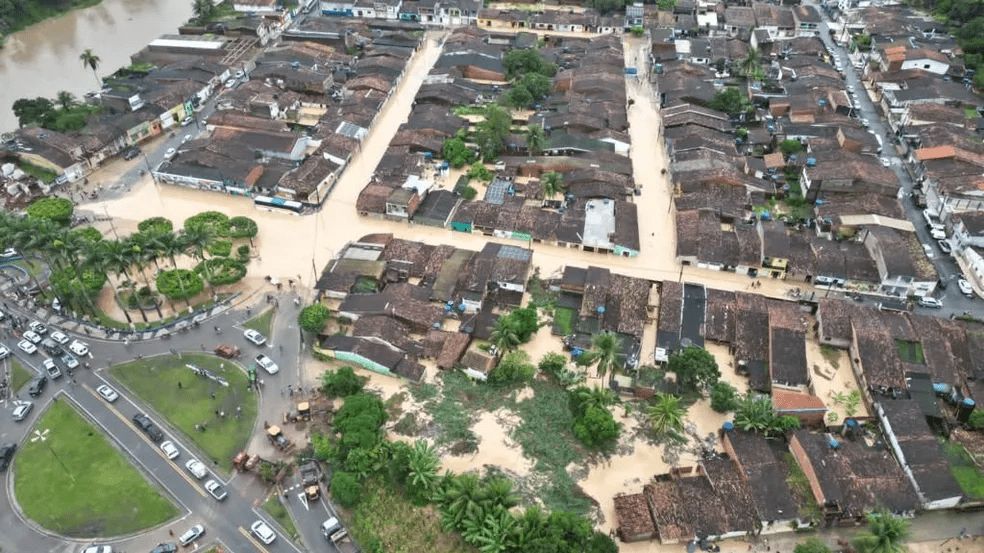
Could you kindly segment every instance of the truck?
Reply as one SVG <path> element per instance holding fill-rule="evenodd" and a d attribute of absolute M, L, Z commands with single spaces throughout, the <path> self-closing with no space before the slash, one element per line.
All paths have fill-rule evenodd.
<path fill-rule="evenodd" d="M 282 451 L 288 451 L 292 449 L 294 445 L 293 442 L 286 437 L 279 426 L 274 425 L 267 428 L 267 437 L 273 445 Z"/>
<path fill-rule="evenodd" d="M 356 553 L 358 549 L 351 539 L 346 530 L 334 516 L 322 523 L 321 531 L 326 540 L 331 541 L 336 548 L 343 553 Z"/>
<path fill-rule="evenodd" d="M 299 465 L 299 471 L 306 496 L 309 501 L 313 501 L 320 497 L 320 482 L 322 478 L 322 472 L 316 460 L 309 460 Z"/>

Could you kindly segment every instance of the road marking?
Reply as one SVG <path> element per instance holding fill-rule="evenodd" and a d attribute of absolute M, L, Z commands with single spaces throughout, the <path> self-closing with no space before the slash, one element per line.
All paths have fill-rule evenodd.
<path fill-rule="evenodd" d="M 310 511 L 310 509 L 308 501 L 305 493 L 303 492 L 302 492 L 297 494 L 297 496 L 307 511 Z"/>
<path fill-rule="evenodd" d="M 251 542 L 260 552 L 265 553 L 270 553 L 257 539 L 255 539 L 251 532 L 240 526 L 238 528 L 239 532 Z"/>
<path fill-rule="evenodd" d="M 164 460 L 166 464 L 174 469 L 174 472 L 187 481 L 195 491 L 203 497 L 207 496 L 205 492 L 199 485 L 197 481 L 193 480 L 183 471 L 176 467 L 174 463 L 166 457 L 157 444 L 152 441 L 127 418 L 114 408 L 112 404 L 107 403 L 106 406 L 108 410 L 118 417 L 121 421 L 138 435 L 142 439 Z M 83 383 L 82 386 L 91 394 L 96 395 L 88 385 Z M 101 396 L 96 396 L 97 400 Z"/>

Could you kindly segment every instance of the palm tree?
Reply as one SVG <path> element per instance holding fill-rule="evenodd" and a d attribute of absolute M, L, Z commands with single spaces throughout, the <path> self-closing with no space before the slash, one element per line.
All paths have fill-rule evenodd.
<path fill-rule="evenodd" d="M 594 336 L 592 340 L 592 355 L 596 358 L 598 374 L 600 378 L 604 378 L 615 366 L 621 346 L 621 340 L 614 334 L 610 332 L 603 332 Z"/>
<path fill-rule="evenodd" d="M 182 234 L 181 242 L 184 246 L 186 251 L 196 259 L 202 262 L 205 279 L 209 284 L 210 289 L 212 288 L 210 271 L 207 263 L 205 263 L 205 249 L 210 244 L 214 237 L 214 230 L 208 226 L 197 226 L 190 229 L 185 229 Z"/>
<path fill-rule="evenodd" d="M 511 481 L 506 478 L 500 477 L 495 477 L 487 480 L 484 487 L 483 500 L 487 508 L 498 508 L 509 509 L 518 504 L 519 499 L 513 492 L 513 486 Z"/>
<path fill-rule="evenodd" d="M 532 125 L 527 128 L 526 134 L 527 150 L 532 157 L 542 153 L 545 140 L 544 131 L 542 127 L 537 125 Z"/>
<path fill-rule="evenodd" d="M 742 72 L 747 76 L 751 74 L 754 70 L 760 66 L 761 57 L 759 51 L 755 48 L 750 48 L 745 58 L 741 62 L 740 67 Z"/>
<path fill-rule="evenodd" d="M 198 23 L 206 23 L 212 18 L 215 13 L 215 6 L 211 0 L 193 0 L 193 12 Z"/>
<path fill-rule="evenodd" d="M 97 84 L 101 87 L 102 83 L 97 74 L 97 69 L 101 62 L 101 60 L 98 55 L 94 54 L 92 50 L 87 48 L 80 54 L 79 59 L 83 62 L 83 67 L 87 67 L 91 69 L 97 81 Z"/>
<path fill-rule="evenodd" d="M 559 173 L 554 171 L 550 171 L 542 175 L 540 179 L 541 188 L 544 198 L 549 199 L 564 191 L 563 176 Z"/>
<path fill-rule="evenodd" d="M 685 410 L 681 404 L 679 398 L 670 394 L 657 394 L 655 401 L 647 410 L 647 414 L 653 431 L 658 434 L 677 433 L 683 429 Z"/>
<path fill-rule="evenodd" d="M 423 502 L 429 500 L 439 481 L 438 469 L 439 465 L 439 459 L 433 447 L 427 441 L 419 440 L 414 443 L 413 447 L 408 453 L 408 464 L 409 470 L 406 481 L 411 497 Z"/>
<path fill-rule="evenodd" d="M 57 93 L 56 101 L 63 109 L 67 110 L 76 104 L 76 100 L 75 96 L 71 93 L 67 91 L 62 90 Z"/>
<path fill-rule="evenodd" d="M 518 332 L 512 320 L 501 315 L 497 320 L 493 329 L 490 335 L 490 342 L 497 348 L 497 356 L 501 357 L 505 352 L 516 348 L 521 342 Z"/>
<path fill-rule="evenodd" d="M 517 518 L 516 525 L 513 529 L 516 551 L 527 551 L 533 549 L 533 544 L 544 537 L 547 523 L 547 516 L 541 508 L 537 506 L 533 506 L 525 509 Z"/>
<path fill-rule="evenodd" d="M 868 528 L 854 539 L 852 544 L 859 553 L 901 553 L 905 551 L 904 542 L 909 533 L 909 525 L 907 521 L 886 511 L 878 511 L 867 514 Z"/>
<path fill-rule="evenodd" d="M 462 535 L 465 541 L 477 547 L 481 553 L 502 553 L 515 549 L 515 532 L 517 525 L 516 520 L 506 509 L 498 509 L 479 517 L 466 519 Z"/>
<path fill-rule="evenodd" d="M 176 260 L 175 256 L 184 251 L 184 245 L 181 240 L 179 235 L 171 232 L 156 234 L 155 241 L 155 250 L 159 257 L 167 257 L 171 262 L 173 268 L 177 268 Z"/>
<path fill-rule="evenodd" d="M 128 271 L 132 264 L 132 254 L 127 245 L 122 242 L 117 240 L 105 241 L 99 243 L 102 255 L 106 268 L 113 271 L 119 281 L 121 274 L 129 285 L 130 293 L 136 298 L 135 284 Z M 143 320 L 146 323 L 148 319 L 141 303 L 138 301 L 137 306 Z M 130 320 L 125 304 L 121 304 L 129 322 Z"/>
<path fill-rule="evenodd" d="M 156 255 L 152 248 L 146 247 L 141 243 L 142 238 L 136 235 L 128 241 L 128 245 L 131 252 L 131 260 L 138 270 L 143 278 L 148 291 L 153 289 L 145 270 L 151 260 L 156 263 Z M 163 320 L 163 315 L 160 308 L 160 303 L 155 300 L 154 306 L 159 318 Z"/>
<path fill-rule="evenodd" d="M 442 526 L 448 531 L 462 529 L 465 520 L 478 518 L 484 515 L 484 507 L 482 503 L 483 492 L 479 478 L 475 474 L 467 473 L 455 477 L 437 494 L 436 501 L 439 504 L 442 516 Z"/>
<path fill-rule="evenodd" d="M 570 401 L 571 410 L 577 414 L 586 412 L 590 407 L 602 408 L 603 409 L 615 402 L 616 398 L 612 392 L 606 388 L 598 387 L 589 388 L 582 386 L 575 389 L 571 392 Z"/>

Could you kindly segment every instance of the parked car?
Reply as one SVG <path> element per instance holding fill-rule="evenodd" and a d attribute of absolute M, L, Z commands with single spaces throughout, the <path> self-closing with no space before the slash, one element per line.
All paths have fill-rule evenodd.
<path fill-rule="evenodd" d="M 972 297 L 974 296 L 974 292 L 972 287 L 968 281 L 962 278 L 958 280 L 958 287 L 965 296 Z"/>
<path fill-rule="evenodd" d="M 207 470 L 204 464 L 196 459 L 192 458 L 186 462 L 185 467 L 189 472 L 199 480 L 203 478 L 207 475 Z"/>
<path fill-rule="evenodd" d="M 227 493 L 221 485 L 217 481 L 210 479 L 205 484 L 205 488 L 212 497 L 218 501 L 223 501 L 227 497 Z"/>
<path fill-rule="evenodd" d="M 18 446 L 14 443 L 8 443 L 0 446 L 0 471 L 3 471 L 7 469 Z"/>
<path fill-rule="evenodd" d="M 66 345 L 69 341 L 69 337 L 61 331 L 56 330 L 52 332 L 49 336 L 49 338 L 59 345 Z"/>
<path fill-rule="evenodd" d="M 55 363 L 53 359 L 48 358 L 43 361 L 42 365 L 44 370 L 46 374 L 50 379 L 55 380 L 61 377 L 62 375 L 61 371 Z"/>
<path fill-rule="evenodd" d="M 134 147 L 130 147 L 125 150 L 123 154 L 124 160 L 131 160 L 139 156 L 141 152 L 139 148 Z"/>
<path fill-rule="evenodd" d="M 9 356 L 11 352 L 9 348 L 4 345 L 0 345 L 0 360 L 7 358 Z"/>
<path fill-rule="evenodd" d="M 77 359 L 71 354 L 66 352 L 60 358 L 63 364 L 68 368 L 73 370 L 79 367 L 79 363 Z"/>
<path fill-rule="evenodd" d="M 5 259 L 3 260 L 11 259 L 21 256 L 14 248 L 6 248 L 0 255 L 0 259 Z"/>
<path fill-rule="evenodd" d="M 268 545 L 274 542 L 276 538 L 276 534 L 272 530 L 263 520 L 256 520 L 250 527 L 251 532 L 264 544 Z"/>
<path fill-rule="evenodd" d="M 885 157 L 880 157 L 879 160 L 882 166 L 886 167 L 890 167 L 891 163 L 890 159 Z"/>
<path fill-rule="evenodd" d="M 279 367 L 272 359 L 265 355 L 261 353 L 256 356 L 255 360 L 257 364 L 265 370 L 268 374 L 273 375 L 279 372 Z"/>
<path fill-rule="evenodd" d="M 140 413 L 134 415 L 132 419 L 135 424 L 149 437 L 156 443 L 162 441 L 164 438 L 163 432 L 157 427 L 147 415 Z"/>
<path fill-rule="evenodd" d="M 43 335 L 47 333 L 47 327 L 39 321 L 35 320 L 29 323 L 29 329 L 33 331 L 39 335 Z"/>
<path fill-rule="evenodd" d="M 169 160 L 173 158 L 176 154 L 176 149 L 172 147 L 171 148 L 167 148 L 164 154 L 164 158 L 165 160 Z"/>
<path fill-rule="evenodd" d="M 106 402 L 112 403 L 116 401 L 119 397 L 118 393 L 114 389 L 107 385 L 104 384 L 97 387 L 96 391 Z"/>
<path fill-rule="evenodd" d="M 932 308 L 942 308 L 943 306 L 942 301 L 936 298 L 926 296 L 919 299 L 918 303 L 921 307 Z"/>
<path fill-rule="evenodd" d="M 23 351 L 28 354 L 33 354 L 37 352 L 37 347 L 30 341 L 26 339 L 18 341 L 17 347 Z"/>
<path fill-rule="evenodd" d="M 187 126 L 193 123 L 194 121 L 194 117 L 187 117 L 181 122 L 181 126 Z"/>
<path fill-rule="evenodd" d="M 41 348 L 47 353 L 52 356 L 60 356 L 62 352 L 61 347 L 55 342 L 46 336 L 41 343 Z"/>
<path fill-rule="evenodd" d="M 69 350 L 73 353 L 79 356 L 84 356 L 88 355 L 89 351 L 87 344 L 78 340 L 74 340 L 69 346 Z"/>
<path fill-rule="evenodd" d="M 237 83 L 237 79 L 228 79 L 224 84 L 225 87 L 230 89 L 235 87 Z"/>
<path fill-rule="evenodd" d="M 264 345 L 266 342 L 266 337 L 259 332 L 253 329 L 246 329 L 244 332 L 244 337 L 249 341 L 255 345 L 260 346 Z"/>
<path fill-rule="evenodd" d="M 151 550 L 150 553 L 177 553 L 177 546 L 172 543 L 160 543 Z"/>
<path fill-rule="evenodd" d="M 941 239 L 937 242 L 940 249 L 943 253 L 949 254 L 953 251 L 948 241 Z"/>
<path fill-rule="evenodd" d="M 46 386 L 47 382 L 47 377 L 43 376 L 37 376 L 30 381 L 28 385 L 28 392 L 31 397 L 36 397 L 40 396 Z"/>
<path fill-rule="evenodd" d="M 23 333 L 23 338 L 29 341 L 33 344 L 38 344 L 42 341 L 42 337 L 32 330 L 28 330 Z"/>
<path fill-rule="evenodd" d="M 861 121 L 862 126 L 867 128 L 868 127 L 870 126 L 870 123 L 868 119 L 864 118 L 862 118 Z"/>
<path fill-rule="evenodd" d="M 112 547 L 108 545 L 92 545 L 83 549 L 81 553 L 113 553 Z"/>
<path fill-rule="evenodd" d="M 12 413 L 12 416 L 15 421 L 21 421 L 25 419 L 33 408 L 33 403 L 29 401 L 21 401 L 16 404 L 14 409 Z"/>
<path fill-rule="evenodd" d="M 931 237 L 936 240 L 945 240 L 947 237 L 946 233 L 942 230 L 934 228 L 929 230 Z"/>
<path fill-rule="evenodd" d="M 180 452 L 171 440 L 161 442 L 160 447 L 165 454 L 168 459 L 172 460 L 176 458 L 180 455 Z"/>
<path fill-rule="evenodd" d="M 179 544 L 183 546 L 190 544 L 201 537 L 205 532 L 204 526 L 200 524 L 196 524 L 190 528 L 178 538 Z"/>
<path fill-rule="evenodd" d="M 183 143 L 185 143 L 189 141 L 193 138 L 191 134 L 187 134 L 183 137 L 182 142 Z"/>

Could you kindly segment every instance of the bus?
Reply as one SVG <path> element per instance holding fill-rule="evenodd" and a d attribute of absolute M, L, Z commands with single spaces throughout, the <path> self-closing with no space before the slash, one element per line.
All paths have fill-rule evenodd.
<path fill-rule="evenodd" d="M 290 200 L 285 200 L 281 198 L 265 196 L 256 196 L 254 199 L 254 203 L 257 207 L 269 209 L 284 210 L 299 214 L 302 210 L 304 205 L 299 202 Z"/>

